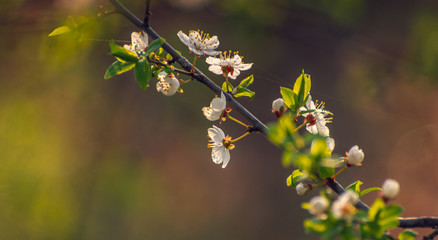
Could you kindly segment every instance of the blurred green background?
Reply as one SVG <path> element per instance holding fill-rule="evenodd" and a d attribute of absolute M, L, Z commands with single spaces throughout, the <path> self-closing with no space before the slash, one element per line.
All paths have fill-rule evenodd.
<path fill-rule="evenodd" d="M 47 37 L 53 29 L 63 24 L 68 16 L 96 16 L 100 4 L 109 12 L 113 7 L 106 1 L 80 0 L 1 0 L 0 31 L 1 64 L 0 69 L 0 239 L 316 239 L 316 235 L 305 235 L 302 222 L 308 215 L 299 205 L 317 192 L 299 198 L 294 190 L 286 187 L 285 180 L 291 170 L 281 168 L 281 152 L 260 135 L 253 135 L 237 143 L 226 170 L 211 161 L 205 130 L 213 124 L 203 117 L 201 108 L 208 105 L 213 95 L 206 87 L 195 82 L 184 86 L 184 93 L 169 98 L 156 93 L 153 80 L 145 93 L 141 91 L 130 72 L 109 80 L 102 79 L 106 70 L 113 60 L 109 55 L 108 40 L 115 39 L 122 45 L 136 28 L 121 16 L 113 15 L 88 25 L 84 32 L 84 40 L 78 43 L 71 36 Z M 405 206 L 405 216 L 438 215 L 437 161 L 438 129 L 438 1 L 321 0 L 309 1 L 287 0 L 152 0 L 151 26 L 170 43 L 191 59 L 176 33 L 198 28 L 218 36 L 221 42 L 220 50 L 238 50 L 254 67 L 241 75 L 254 74 L 256 95 L 253 101 L 242 100 L 243 104 L 264 122 L 275 121 L 274 115 L 270 111 L 272 101 L 280 96 L 278 86 L 290 86 L 303 70 L 312 75 L 312 96 L 326 102 L 326 108 L 334 113 L 334 121 L 329 126 L 336 141 L 335 153 L 342 154 L 356 143 L 365 150 L 364 167 L 351 169 L 337 178 L 345 186 L 358 179 L 365 182 L 365 187 L 379 186 L 388 177 L 397 179 L 401 184 L 401 193 L 396 202 Z M 220 124 L 224 131 L 235 138 L 244 132 L 242 128 L 228 122 Z M 144 1 L 122 1 L 142 19 L 144 10 Z M 220 76 L 210 75 L 218 83 L 222 83 Z M 364 200 L 369 203 L 376 196 L 371 194 Z M 199 68 L 206 70 L 206 64 L 199 63 Z"/>

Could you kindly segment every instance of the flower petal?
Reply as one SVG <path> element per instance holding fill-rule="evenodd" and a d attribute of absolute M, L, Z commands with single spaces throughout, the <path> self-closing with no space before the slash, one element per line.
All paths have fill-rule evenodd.
<path fill-rule="evenodd" d="M 222 68 L 220 66 L 216 65 L 212 65 L 210 66 L 209 66 L 208 70 L 216 74 L 221 75 L 223 74 Z"/>
<path fill-rule="evenodd" d="M 209 57 L 206 59 L 206 63 L 210 64 L 211 65 L 220 65 L 221 61 L 221 59 L 219 58 L 213 57 Z"/>
<path fill-rule="evenodd" d="M 187 46 L 190 46 L 191 45 L 189 39 L 189 38 L 186 34 L 181 31 L 180 30 L 177 34 L 177 35 L 181 41 L 182 42 Z"/>
<path fill-rule="evenodd" d="M 226 158 L 226 152 L 228 151 L 224 146 L 220 146 L 218 147 L 214 147 L 211 154 L 213 162 L 217 164 L 223 163 L 225 156 Z"/>
<path fill-rule="evenodd" d="M 236 79 L 239 74 L 240 76 L 240 71 L 238 69 L 234 68 L 234 70 L 232 76 L 230 72 L 228 75 L 231 79 Z"/>
<path fill-rule="evenodd" d="M 229 162 L 230 160 L 230 154 L 229 150 L 224 148 L 225 152 L 224 150 L 223 157 L 223 163 L 222 168 L 225 168 Z"/>
<path fill-rule="evenodd" d="M 222 141 L 225 137 L 225 135 L 223 131 L 219 128 L 213 125 L 213 128 L 209 128 L 208 130 L 208 134 L 210 138 L 211 138 L 213 142 L 222 144 Z"/>

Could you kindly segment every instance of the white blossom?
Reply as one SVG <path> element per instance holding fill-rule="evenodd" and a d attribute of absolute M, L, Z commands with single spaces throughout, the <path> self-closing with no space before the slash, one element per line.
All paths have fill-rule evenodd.
<path fill-rule="evenodd" d="M 167 74 L 167 73 L 163 71 L 158 74 L 158 78 L 160 80 L 157 82 L 156 87 L 157 91 L 162 93 L 163 95 L 167 96 L 171 96 L 175 94 L 178 90 L 180 86 L 180 83 L 178 79 L 172 74 Z"/>
<path fill-rule="evenodd" d="M 202 55 L 207 54 L 205 55 L 215 56 L 221 52 L 219 51 L 213 50 L 216 49 L 219 45 L 219 41 L 216 35 L 212 37 L 211 38 L 209 34 L 199 30 L 195 31 L 191 30 L 190 32 L 189 30 L 189 36 L 188 36 L 180 30 L 177 34 L 177 35 L 182 42 L 188 47 L 190 51 L 197 55 Z"/>
<path fill-rule="evenodd" d="M 138 55 L 138 54 L 146 49 L 148 45 L 148 35 L 144 32 L 132 32 L 131 35 L 131 43 L 130 45 L 126 45 L 126 44 L 123 46 L 124 48 Z"/>
<path fill-rule="evenodd" d="M 223 110 L 224 112 L 226 108 L 226 100 L 225 96 L 223 92 L 221 92 L 221 97 L 219 98 L 217 97 L 212 100 L 209 107 L 203 107 L 202 110 L 204 115 L 207 119 L 211 121 L 215 121 L 221 118 L 223 114 Z"/>
<path fill-rule="evenodd" d="M 334 217 L 338 219 L 344 219 L 350 221 L 351 221 L 356 211 L 356 209 L 353 205 L 357 203 L 359 196 L 354 191 L 348 190 L 338 197 L 338 198 L 332 205 L 331 210 Z"/>
<path fill-rule="evenodd" d="M 241 71 L 251 69 L 252 63 L 245 64 L 242 60 L 242 57 L 238 55 L 238 51 L 234 53 L 233 57 L 231 57 L 231 51 L 227 52 L 221 53 L 220 54 L 219 58 L 215 57 L 209 57 L 205 60 L 210 65 L 208 69 L 212 72 L 216 74 L 230 77 L 231 79 L 235 79 L 239 75 Z"/>
<path fill-rule="evenodd" d="M 330 152 L 332 153 L 335 147 L 335 140 L 333 138 L 329 137 L 328 136 L 325 140 L 328 148 L 329 148 Z"/>
<path fill-rule="evenodd" d="M 301 196 L 305 195 L 310 189 L 309 185 L 308 184 L 304 184 L 300 182 L 296 187 L 297 194 Z"/>
<path fill-rule="evenodd" d="M 383 184 L 382 189 L 382 193 L 383 197 L 389 200 L 394 199 L 398 194 L 400 190 L 400 188 L 399 183 L 395 180 L 391 179 L 387 179 Z"/>
<path fill-rule="evenodd" d="M 360 166 L 364 158 L 364 154 L 362 150 L 356 145 L 352 147 L 351 148 L 348 153 L 346 158 L 344 158 L 345 163 L 350 166 Z"/>
<path fill-rule="evenodd" d="M 287 106 L 282 98 L 277 98 L 279 99 L 274 100 L 272 104 L 272 111 L 277 117 L 277 118 L 281 117 L 286 110 L 287 108 Z"/>
<path fill-rule="evenodd" d="M 329 129 L 326 125 L 327 123 L 331 123 L 331 117 L 325 117 L 328 115 L 332 115 L 332 113 L 326 110 L 324 110 L 325 106 L 324 102 L 319 103 L 319 105 L 317 101 L 317 105 L 312 101 L 312 97 L 309 95 L 306 102 L 305 107 L 302 107 L 298 110 L 301 112 L 306 111 L 306 113 L 302 113 L 302 116 L 304 116 L 308 122 L 306 128 L 310 133 L 315 134 L 319 134 L 323 136 L 329 136 Z"/>
<path fill-rule="evenodd" d="M 310 214 L 315 215 L 319 215 L 325 212 L 328 208 L 330 203 L 326 197 L 318 196 L 316 196 L 311 199 L 309 203 L 310 206 L 309 209 Z"/>
<path fill-rule="evenodd" d="M 211 156 L 214 163 L 218 164 L 222 164 L 222 168 L 226 167 L 230 160 L 230 155 L 229 150 L 233 149 L 234 145 L 229 141 L 231 141 L 231 137 L 227 136 L 225 136 L 224 132 L 219 128 L 213 125 L 213 128 L 209 128 L 208 131 L 208 135 L 210 138 L 208 146 L 208 147 L 213 149 L 212 150 Z"/>

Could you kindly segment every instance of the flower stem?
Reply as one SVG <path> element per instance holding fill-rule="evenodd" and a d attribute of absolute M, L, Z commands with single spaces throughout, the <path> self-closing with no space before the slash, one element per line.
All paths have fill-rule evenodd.
<path fill-rule="evenodd" d="M 239 124 L 245 127 L 246 128 L 250 127 L 246 124 L 245 124 L 242 122 L 229 115 L 227 115 L 227 119 L 228 117 L 229 119 L 234 121 Z"/>
<path fill-rule="evenodd" d="M 304 120 L 303 124 L 302 124 L 296 128 L 295 129 L 293 132 L 295 133 L 297 131 L 306 125 L 308 123 L 305 121 Z"/>
<path fill-rule="evenodd" d="M 346 165 L 342 168 L 336 173 L 332 176 L 333 179 L 347 168 L 347 165 Z"/>
<path fill-rule="evenodd" d="M 250 134 L 250 132 L 246 132 L 246 133 L 239 137 L 235 139 L 230 141 L 230 143 L 233 143 L 245 137 Z"/>
<path fill-rule="evenodd" d="M 198 56 L 195 54 L 194 60 L 192 66 L 192 68 L 190 72 L 193 73 L 194 73 L 194 70 L 196 62 Z"/>
<path fill-rule="evenodd" d="M 229 90 L 228 74 L 228 72 L 225 77 L 226 81 L 226 85 L 227 93 L 230 93 Z"/>

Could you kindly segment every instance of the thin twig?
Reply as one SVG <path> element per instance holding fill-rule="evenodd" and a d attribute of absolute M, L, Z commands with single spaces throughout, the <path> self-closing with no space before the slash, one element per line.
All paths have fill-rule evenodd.
<path fill-rule="evenodd" d="M 433 240 L 437 235 L 438 237 L 438 229 L 435 229 L 432 233 L 423 237 L 423 240 Z"/>
<path fill-rule="evenodd" d="M 172 68 L 172 70 L 175 72 L 186 75 L 193 77 L 194 77 L 198 74 L 194 73 L 193 73 L 177 68 L 176 68 L 168 64 L 152 59 L 148 58 L 148 60 L 149 62 L 163 66 L 173 67 Z"/>
<path fill-rule="evenodd" d="M 143 25 L 145 26 L 149 26 L 149 16 L 151 15 L 150 8 L 150 0 L 146 0 L 145 17 L 144 15 Z"/>

